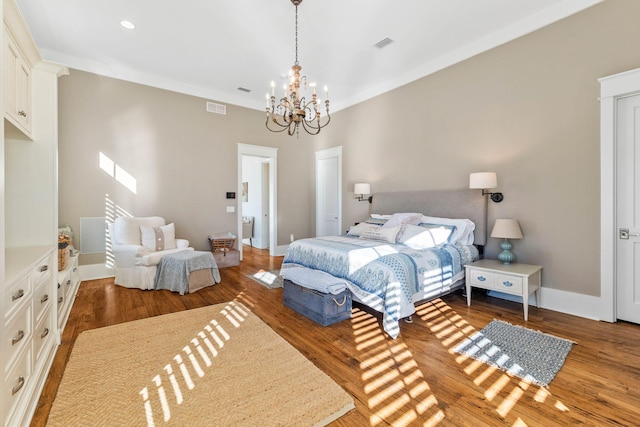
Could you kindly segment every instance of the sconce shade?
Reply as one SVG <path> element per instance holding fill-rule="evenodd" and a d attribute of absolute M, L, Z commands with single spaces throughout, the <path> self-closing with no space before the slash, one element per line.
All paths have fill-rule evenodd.
<path fill-rule="evenodd" d="M 370 184 L 366 183 L 356 183 L 354 187 L 354 194 L 365 195 L 367 195 L 371 193 L 370 186 Z"/>
<path fill-rule="evenodd" d="M 471 173 L 469 180 L 469 189 L 489 189 L 497 187 L 497 176 L 495 172 L 480 172 L 478 173 Z"/>
<path fill-rule="evenodd" d="M 518 221 L 514 219 L 496 219 L 494 226 L 491 233 L 491 237 L 497 238 L 514 239 L 522 239 L 523 235 L 519 225 Z"/>

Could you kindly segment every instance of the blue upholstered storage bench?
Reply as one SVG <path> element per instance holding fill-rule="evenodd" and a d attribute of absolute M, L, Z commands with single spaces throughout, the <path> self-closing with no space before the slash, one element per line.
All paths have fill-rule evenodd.
<path fill-rule="evenodd" d="M 337 295 L 327 294 L 311 289 L 303 287 L 285 279 L 283 282 L 283 297 L 284 305 L 324 326 L 333 324 L 351 317 L 352 303 L 352 297 L 351 292 L 347 289 Z"/>

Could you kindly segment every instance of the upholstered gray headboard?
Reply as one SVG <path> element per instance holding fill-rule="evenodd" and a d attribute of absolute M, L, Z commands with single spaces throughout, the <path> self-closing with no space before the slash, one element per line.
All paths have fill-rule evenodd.
<path fill-rule="evenodd" d="M 475 245 L 485 245 L 487 238 L 487 197 L 482 195 L 479 190 L 460 189 L 462 190 L 438 190 L 374 193 L 372 200 L 371 213 L 378 214 L 390 214 L 402 212 L 418 212 L 430 216 L 444 217 L 448 218 L 469 219 L 475 223 L 474 240 Z"/>

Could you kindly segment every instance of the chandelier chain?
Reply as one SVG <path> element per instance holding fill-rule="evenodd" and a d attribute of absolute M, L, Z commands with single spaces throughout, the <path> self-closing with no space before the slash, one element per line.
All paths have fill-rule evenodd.
<path fill-rule="evenodd" d="M 296 3 L 295 8 L 295 65 L 299 65 L 298 58 L 298 6 Z"/>

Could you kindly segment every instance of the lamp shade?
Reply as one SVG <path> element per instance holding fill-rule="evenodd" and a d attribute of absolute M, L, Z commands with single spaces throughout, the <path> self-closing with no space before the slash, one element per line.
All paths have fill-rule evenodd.
<path fill-rule="evenodd" d="M 371 184 L 365 183 L 356 183 L 354 187 L 354 194 L 359 194 L 364 195 L 371 194 L 370 185 Z"/>
<path fill-rule="evenodd" d="M 469 189 L 488 189 L 497 187 L 497 177 L 495 172 L 480 172 L 478 173 L 471 173 L 469 181 Z"/>
<path fill-rule="evenodd" d="M 524 238 L 518 222 L 516 219 L 496 219 L 494 226 L 491 233 L 491 237 L 498 238 L 515 239 L 519 239 Z"/>

